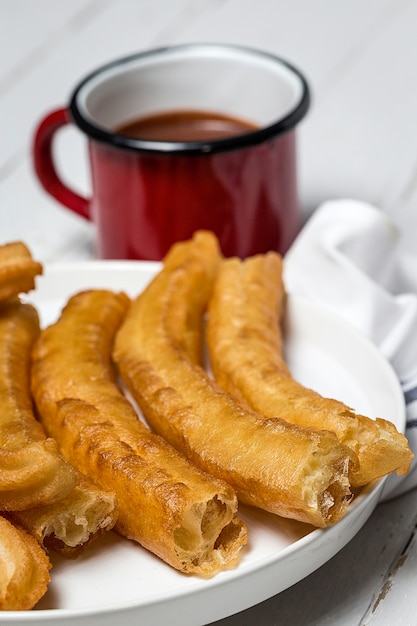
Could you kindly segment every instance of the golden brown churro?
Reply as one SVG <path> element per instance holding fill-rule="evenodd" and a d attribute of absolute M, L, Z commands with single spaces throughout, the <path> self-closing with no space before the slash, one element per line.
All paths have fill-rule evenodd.
<path fill-rule="evenodd" d="M 122 534 L 137 541 L 180 571 L 208 575 L 236 563 L 241 547 L 246 541 L 246 527 L 237 516 L 237 498 L 231 487 L 197 469 L 162 439 L 151 432 L 138 418 L 132 406 L 117 387 L 111 361 L 113 337 L 124 316 L 129 303 L 127 296 L 104 290 L 81 292 L 69 300 L 58 321 L 43 331 L 35 347 L 32 374 L 32 388 L 40 416 L 48 432 L 57 439 L 64 456 L 99 485 L 114 490 L 119 511 L 116 529 Z"/>
<path fill-rule="evenodd" d="M 46 553 L 33 537 L 17 526 L 0 516 L 0 610 L 20 611 L 32 609 L 46 592 L 50 579 L 49 572 L 51 565 Z"/>
<path fill-rule="evenodd" d="M 33 343 L 39 333 L 39 321 L 37 312 L 31 305 L 21 303 L 17 298 L 0 304 L 0 511 L 18 511 L 42 504 L 52 503 L 62 498 L 75 486 L 77 479 L 75 473 L 59 454 L 56 442 L 46 436 L 44 430 L 34 416 L 29 384 L 30 353 Z"/>
<path fill-rule="evenodd" d="M 17 295 L 34 289 L 36 276 L 42 274 L 43 269 L 41 263 L 34 261 L 29 249 L 23 242 L 18 241 L 0 245 L 0 302 Z"/>
<path fill-rule="evenodd" d="M 113 527 L 117 515 L 113 495 L 99 490 L 88 480 L 64 461 L 54 440 L 47 437 L 43 428 L 34 415 L 30 390 L 30 357 L 33 344 L 40 333 L 38 313 L 31 305 L 21 303 L 17 297 L 11 297 L 0 303 L 0 508 L 12 522 L 24 528 L 42 544 L 53 548 L 66 556 L 76 556 L 95 536 Z M 26 277 L 38 267 L 31 260 L 24 244 L 17 243 L 0 247 L 0 276 L 8 260 L 13 267 L 26 267 Z M 12 292 L 24 289 L 22 281 L 15 280 Z"/>
<path fill-rule="evenodd" d="M 292 517 L 322 527 L 341 519 L 351 498 L 348 477 L 349 465 L 355 462 L 355 455 L 346 447 L 341 445 L 333 433 L 299 428 L 280 419 L 265 420 L 254 412 L 243 407 L 210 378 L 196 361 L 201 357 L 203 315 L 221 258 L 217 241 L 213 235 L 204 231 L 196 234 L 192 241 L 176 244 L 167 255 L 162 270 L 132 305 L 116 337 L 114 356 L 126 383 L 152 428 L 203 469 L 229 482 L 236 490 L 240 500 L 286 517 Z"/>
<path fill-rule="evenodd" d="M 350 447 L 356 454 L 359 460 L 359 466 L 352 466 L 351 483 L 357 487 L 394 471 L 403 474 L 407 472 L 413 455 L 405 437 L 399 433 L 393 424 L 383 419 L 374 419 L 360 415 L 340 401 L 323 397 L 313 390 L 308 389 L 293 379 L 284 358 L 282 348 L 283 342 L 281 325 L 285 302 L 285 289 L 282 276 L 282 259 L 278 254 L 271 252 L 265 255 L 259 255 L 243 260 L 233 258 L 224 260 L 219 268 L 210 302 L 207 329 L 207 339 L 213 371 L 217 380 L 222 387 L 268 419 L 277 416 L 299 426 L 334 431 L 342 443 Z"/>

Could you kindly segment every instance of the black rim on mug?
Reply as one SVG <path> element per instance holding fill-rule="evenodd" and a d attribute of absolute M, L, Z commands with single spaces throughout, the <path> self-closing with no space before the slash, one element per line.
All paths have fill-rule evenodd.
<path fill-rule="evenodd" d="M 90 138 L 123 149 L 159 153 L 204 154 L 237 149 L 257 144 L 293 129 L 309 110 L 310 94 L 308 84 L 302 73 L 290 63 L 270 53 L 246 47 L 223 44 L 186 44 L 148 50 L 116 60 L 99 68 L 84 78 L 75 89 L 70 99 L 69 109 L 74 122 Z M 209 108 L 254 122 L 257 127 L 254 131 L 216 140 L 187 142 L 142 140 L 118 134 L 112 130 L 136 117 L 158 111 L 180 109 L 206 110 Z"/>

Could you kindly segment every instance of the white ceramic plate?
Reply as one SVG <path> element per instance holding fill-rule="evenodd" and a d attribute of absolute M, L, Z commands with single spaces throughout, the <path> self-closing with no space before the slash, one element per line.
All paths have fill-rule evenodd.
<path fill-rule="evenodd" d="M 263 512 L 242 507 L 241 514 L 248 526 L 250 542 L 237 568 L 220 574 L 210 580 L 188 577 L 177 572 L 139 546 L 112 533 L 97 542 L 75 561 L 66 561 L 53 555 L 52 581 L 46 595 L 35 610 L 21 613 L 11 612 L 0 614 L 0 623 L 19 625 L 38 624 L 53 626 L 131 626 L 139 624 L 150 626 L 168 623 L 181 626 L 206 624 L 243 610 L 280 592 L 305 577 L 326 562 L 354 536 L 369 517 L 379 499 L 384 481 L 380 481 L 371 487 L 366 488 L 351 506 L 347 514 L 338 524 L 325 530 L 315 530 L 306 525 L 279 518 Z M 315 305 L 290 296 L 286 326 L 286 349 L 288 361 L 297 379 L 322 393 L 342 400 L 359 411 L 372 417 L 382 416 L 393 421 L 399 430 L 405 430 L 405 414 L 403 397 L 396 378 L 390 367 L 370 344 L 349 327 Z M 38 279 L 37 288 L 28 298 L 38 306 L 43 325 L 52 322 L 69 296 L 79 290 L 91 287 L 106 287 L 125 291 L 134 296 L 140 291 L 159 268 L 158 263 L 118 262 L 92 262 L 46 267 L 44 275 Z"/>

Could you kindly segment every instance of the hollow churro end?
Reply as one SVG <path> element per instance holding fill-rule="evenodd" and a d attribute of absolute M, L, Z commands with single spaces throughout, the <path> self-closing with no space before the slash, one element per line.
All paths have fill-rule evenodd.
<path fill-rule="evenodd" d="M 308 462 L 304 466 L 302 482 L 302 499 L 310 510 L 310 519 L 314 519 L 315 526 L 326 527 L 335 523 L 343 517 L 353 497 L 350 478 L 352 468 L 358 468 L 358 460 L 355 454 L 345 446 L 343 454 L 339 454 L 341 450 L 334 446 L 333 434 L 329 432 L 327 440 L 324 435 L 316 453 L 312 453 L 308 458 Z"/>
<path fill-rule="evenodd" d="M 384 419 L 378 418 L 374 421 L 362 416 L 358 416 L 365 424 L 372 423 L 374 435 L 370 441 L 358 447 L 358 456 L 360 460 L 360 464 L 356 471 L 352 471 L 351 482 L 354 487 L 362 486 L 373 480 L 378 479 L 395 471 L 400 476 L 407 474 L 410 468 L 411 461 L 414 457 L 406 437 L 395 428 L 394 424 Z"/>
<path fill-rule="evenodd" d="M 247 529 L 243 521 L 236 516 L 236 506 L 222 499 L 218 495 L 207 501 L 192 505 L 184 514 L 182 524 L 174 532 L 175 548 L 179 561 L 182 565 L 181 570 L 187 573 L 205 576 L 210 576 L 225 568 L 236 566 L 241 549 L 247 542 Z"/>
<path fill-rule="evenodd" d="M 39 543 L 67 558 L 74 558 L 95 539 L 113 528 L 117 519 L 117 510 L 113 494 L 105 492 L 98 488 L 80 475 L 80 482 L 65 498 L 48 506 L 38 507 L 18 513 L 13 513 L 11 517 L 15 519 L 35 537 Z"/>
<path fill-rule="evenodd" d="M 324 526 L 330 525 L 335 523 L 341 519 L 345 513 L 347 508 L 353 497 L 353 495 L 350 489 L 350 485 L 347 473 L 342 473 L 337 480 L 332 480 L 323 491 L 318 502 L 318 507 L 324 522 Z"/>

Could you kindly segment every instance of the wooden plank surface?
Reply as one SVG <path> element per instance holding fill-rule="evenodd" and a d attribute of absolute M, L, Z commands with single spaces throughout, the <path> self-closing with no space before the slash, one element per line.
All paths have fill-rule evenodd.
<path fill-rule="evenodd" d="M 414 625 L 416 594 L 411 592 L 415 586 L 417 578 L 415 563 L 417 548 L 415 540 L 415 527 L 417 520 L 416 493 L 410 493 L 389 502 L 379 505 L 364 527 L 345 548 L 313 574 L 282 593 L 242 613 L 217 622 L 218 626 L 249 626 L 253 624 L 268 626 L 287 624 L 294 626 L 354 626 L 376 625 L 393 626 L 399 624 Z M 412 602 L 401 600 L 401 594 L 407 592 Z"/>

